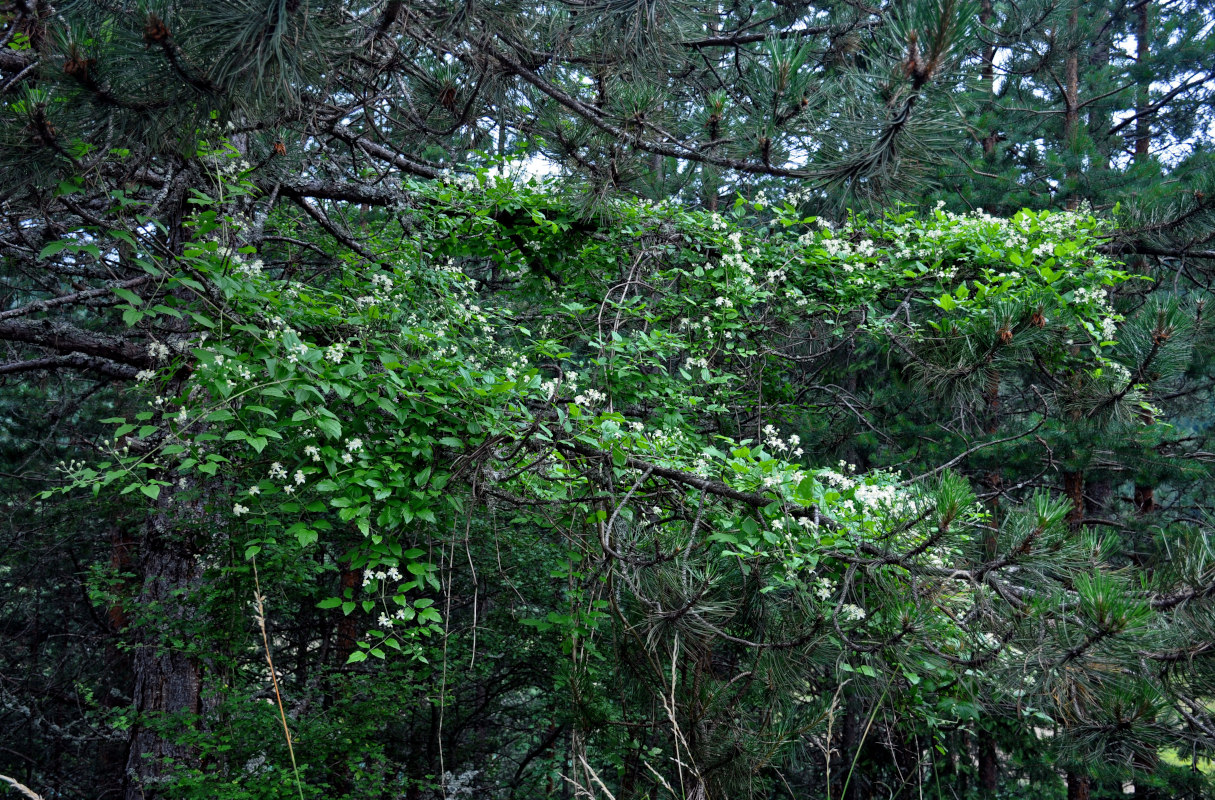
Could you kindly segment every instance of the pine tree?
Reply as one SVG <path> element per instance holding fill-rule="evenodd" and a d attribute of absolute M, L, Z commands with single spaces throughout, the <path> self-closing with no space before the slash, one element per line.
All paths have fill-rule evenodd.
<path fill-rule="evenodd" d="M 1069 793 L 1089 790 L 1080 757 L 1098 755 L 1109 766 L 1090 780 L 1142 779 L 1163 750 L 1211 746 L 1207 534 L 1211 225 L 1208 21 L 1189 6 L 920 4 L 873 10 L 850 4 L 603 3 L 572 6 L 221 1 L 216 3 L 26 5 L 5 11 L 0 141 L 5 300 L 0 329 L 15 421 L 34 398 L 61 397 L 84 408 L 75 438 L 31 428 L 40 466 L 101 450 L 97 419 L 129 411 L 130 386 L 191 355 L 207 322 L 231 336 L 232 281 L 272 273 L 308 308 L 312 292 L 379 291 L 347 273 L 450 252 L 492 306 L 519 313 L 521 329 L 564 318 L 578 332 L 603 324 L 588 308 L 614 313 L 621 339 L 644 342 L 628 379 L 678 374 L 681 364 L 654 331 L 680 337 L 676 314 L 646 319 L 644 304 L 734 285 L 703 274 L 729 244 L 613 205 L 621 195 L 727 212 L 740 192 L 758 203 L 761 219 L 713 217 L 764 249 L 809 212 L 842 219 L 846 205 L 875 209 L 878 222 L 804 236 L 824 253 L 813 309 L 758 305 L 766 349 L 730 348 L 705 376 L 695 435 L 762 440 L 799 434 L 817 459 L 918 475 L 930 517 L 977 589 L 962 628 L 973 640 L 941 649 L 940 574 L 900 541 L 874 543 L 839 575 L 837 615 L 821 616 L 811 592 L 781 583 L 772 561 L 748 574 L 719 568 L 720 537 L 692 548 L 706 511 L 765 526 L 771 498 L 698 479 L 694 470 L 628 462 L 573 437 L 552 451 L 545 415 L 447 466 L 486 513 L 438 549 L 449 651 L 468 657 L 468 676 L 404 666 L 386 675 L 343 670 L 371 624 L 314 608 L 321 597 L 351 603 L 376 575 L 360 535 L 341 529 L 323 558 L 282 558 L 266 642 L 289 667 L 303 741 L 328 743 L 315 791 L 355 795 L 374 779 L 414 797 L 460 780 L 451 765 L 501 758 L 495 789 L 550 795 L 564 779 L 589 792 L 606 779 L 625 796 L 670 789 L 701 799 L 755 793 L 909 794 L 943 773 L 984 792 L 1013 778 L 1069 771 Z M 245 548 L 270 560 L 279 543 L 227 540 L 233 490 L 213 472 L 148 483 L 115 503 L 118 530 L 60 552 L 109 569 L 88 605 L 56 599 L 66 625 L 101 604 L 108 616 L 80 634 L 132 649 L 101 676 L 77 654 L 38 647 L 68 663 L 52 683 L 99 686 L 130 668 L 132 717 L 108 699 L 78 717 L 66 701 L 46 704 L 35 774 L 72 774 L 60 792 L 77 791 L 88 768 L 45 766 L 56 743 L 75 742 L 54 719 L 122 720 L 131 730 L 125 765 L 106 749 L 104 773 L 123 773 L 128 798 L 206 792 L 210 772 L 254 781 L 267 731 L 228 688 L 253 684 L 237 585 L 206 571 L 213 558 L 243 577 Z M 974 241 L 937 297 L 917 282 L 904 294 L 822 300 L 855 279 L 831 259 L 876 272 L 896 261 L 927 282 L 942 265 L 898 248 L 926 234 L 881 211 L 922 196 L 1011 214 L 1022 206 L 1114 209 L 1123 227 L 1083 257 Z M 519 194 L 450 209 L 493 152 L 547 160 L 582 192 L 577 203 Z M 1015 272 L 1043 282 L 1079 280 L 1066 306 L 1046 311 L 1026 298 L 954 317 Z M 598 524 L 542 511 L 570 500 L 532 492 L 556 462 L 597 499 Z M 200 230 L 223 252 L 252 249 L 265 264 L 233 254 L 221 275 L 166 277 L 157 265 L 205 265 Z M 1116 254 L 1139 276 L 1098 299 L 1089 277 Z M 638 393 L 624 410 L 640 419 L 683 420 L 669 396 Z M 615 346 L 567 331 L 543 334 L 581 360 Z M 596 649 L 580 626 L 606 612 L 612 606 L 614 647 Z M 65 505 L 21 525 L 79 532 Z M 1045 678 L 1024 690 L 1011 652 L 1035 656 Z M 636 490 L 666 517 L 619 516 Z M 185 394 L 193 366 L 166 374 L 161 397 Z M 480 568 L 527 574 L 526 585 L 490 585 Z M 901 613 L 851 628 L 842 608 Z M 121 434 L 134 453 L 156 450 L 140 425 Z M 957 761 L 938 759 L 934 737 L 951 735 Z M 62 595 L 70 576 L 47 572 L 43 586 Z M 344 339 L 329 319 L 306 335 Z M 522 613 L 539 631 L 518 647 Z M 191 739 L 166 720 L 205 725 Z M 968 111 L 968 140 L 956 128 L 956 107 Z M 654 774 L 651 748 L 674 756 Z M 213 740 L 248 758 L 228 764 Z M 980 271 L 998 249 L 1000 278 Z M 1082 322 L 1069 307 L 1106 309 Z M 154 404 L 149 427 L 173 422 Z M 892 535 L 929 529 L 909 518 Z M 1015 753 L 1050 762 L 1012 767 Z M 444 299 L 441 281 L 414 287 Z M 572 546 L 549 531 L 577 530 Z M 344 722 L 306 713 L 312 703 Z M 316 588 L 333 577 L 338 598 Z"/>

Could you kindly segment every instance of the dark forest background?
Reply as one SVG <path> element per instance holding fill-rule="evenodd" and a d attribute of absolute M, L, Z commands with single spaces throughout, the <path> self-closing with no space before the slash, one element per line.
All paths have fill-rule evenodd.
<path fill-rule="evenodd" d="M 1215 590 L 1211 295 L 1215 264 L 1215 9 L 1203 0 L 923 0 L 757 3 L 603 0 L 548 3 L 217 0 L 209 3 L 32 1 L 0 4 L 0 753 L 0 772 L 48 798 L 307 797 L 988 798 L 1210 797 L 1215 736 Z M 1054 701 L 1077 719 L 986 697 L 961 660 L 941 661 L 938 694 L 916 695 L 920 677 L 901 666 L 872 686 L 808 651 L 738 645 L 755 632 L 681 652 L 658 626 L 636 637 L 624 625 L 577 669 L 574 624 L 559 618 L 594 569 L 577 567 L 559 530 L 538 525 L 516 495 L 494 495 L 460 469 L 446 491 L 480 510 L 464 525 L 413 523 L 404 546 L 426 549 L 438 581 L 422 586 L 444 619 L 413 655 L 350 662 L 373 616 L 323 602 L 364 586 L 365 564 L 340 536 L 266 560 L 259 577 L 278 683 L 306 781 L 297 787 L 264 659 L 246 538 L 230 529 L 228 484 L 176 501 L 139 492 L 55 492 L 104 455 L 115 429 L 102 420 L 150 409 L 184 372 L 153 390 L 140 373 L 161 368 L 155 347 L 190 335 L 191 317 L 130 319 L 120 290 L 152 298 L 140 253 L 171 263 L 186 254 L 198 208 L 233 216 L 250 259 L 302 290 L 327 286 L 330 264 L 389 264 L 389 228 L 441 244 L 441 186 L 489 167 L 555 177 L 554 205 L 485 206 L 508 240 L 540 213 L 566 227 L 537 237 L 527 303 L 535 327 L 583 300 L 576 253 L 621 234 L 615 203 L 674 202 L 684 209 L 729 215 L 739 196 L 843 225 L 851 214 L 1014 214 L 1024 208 L 1094 215 L 1109 225 L 1093 250 L 1139 277 L 1115 290 L 1127 384 L 1103 395 L 1068 371 L 1074 345 L 1035 341 L 992 367 L 1004 337 L 1035 335 L 1032 322 L 970 330 L 948 347 L 865 339 L 860 314 L 813 323 L 838 349 L 809 343 L 778 388 L 782 435 L 797 434 L 808 464 L 934 473 L 944 464 L 966 479 L 995 523 L 1039 492 L 1066 505 L 1052 519 L 1064 536 L 1101 538 L 1114 610 L 1081 645 L 1058 650 Z M 763 718 L 737 739 L 702 752 L 709 775 L 685 783 L 662 684 L 642 667 L 648 657 L 727 687 L 736 674 L 777 676 L 698 719 Z M 1159 640 L 1087 654 L 1098 639 L 1115 638 L 1137 597 L 1161 619 Z M 754 402 L 738 396 L 690 427 L 741 438 Z M 1008 604 L 1058 603 L 1060 618 L 1089 613 L 1068 577 L 1052 590 Z M 523 289 L 496 271 L 476 275 L 486 308 Z M 979 584 L 1014 539 L 973 541 Z M 797 720 L 764 710 L 812 695 L 821 714 Z M 726 603 L 759 610 L 767 600 L 742 581 Z M 899 662 L 900 634 L 872 643 L 872 659 Z M 224 139 L 232 174 L 203 145 Z M 710 601 L 649 583 L 654 596 Z M 242 192 L 217 201 L 238 174 Z M 84 230 L 74 250 L 53 247 Z M 668 246 L 661 230 L 645 246 Z"/>

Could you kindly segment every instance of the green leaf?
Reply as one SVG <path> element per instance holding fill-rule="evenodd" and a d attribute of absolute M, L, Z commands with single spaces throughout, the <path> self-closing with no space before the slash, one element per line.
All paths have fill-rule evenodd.
<path fill-rule="evenodd" d="M 327 416 L 318 416 L 314 421 L 318 429 L 332 439 L 340 439 L 342 430 L 341 423 L 335 418 Z"/>
<path fill-rule="evenodd" d="M 130 303 L 134 306 L 142 305 L 144 301 L 143 298 L 128 289 L 116 287 L 110 287 L 114 294 Z"/>
<path fill-rule="evenodd" d="M 46 244 L 39 253 L 37 259 L 41 260 L 50 256 L 58 253 L 69 247 L 69 243 L 64 241 L 56 241 Z"/>

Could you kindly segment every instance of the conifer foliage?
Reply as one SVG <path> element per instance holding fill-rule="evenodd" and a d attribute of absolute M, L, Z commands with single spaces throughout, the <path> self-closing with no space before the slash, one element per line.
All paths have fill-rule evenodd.
<path fill-rule="evenodd" d="M 12 645 L 0 653 L 0 773 L 46 797 L 440 797 L 747 798 L 993 797 L 1208 796 L 1215 692 L 1211 483 L 1211 318 L 1210 19 L 1183 4 L 823 3 L 331 3 L 302 0 L 223 0 L 211 3 L 14 3 L 0 10 L 1 475 L 10 522 L 0 534 L 0 620 Z"/>

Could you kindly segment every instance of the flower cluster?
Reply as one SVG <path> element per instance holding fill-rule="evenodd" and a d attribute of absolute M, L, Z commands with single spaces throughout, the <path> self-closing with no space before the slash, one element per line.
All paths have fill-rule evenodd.
<path fill-rule="evenodd" d="M 607 395 L 598 389 L 590 388 L 575 397 L 574 401 L 577 405 L 582 406 L 592 407 L 603 402 L 607 399 Z"/>
<path fill-rule="evenodd" d="M 392 301 L 395 282 L 386 272 L 376 272 L 371 276 L 370 281 L 372 289 L 371 293 L 359 296 L 354 299 L 355 307 L 361 309 L 379 305 L 388 305 Z"/>
<path fill-rule="evenodd" d="M 854 604 L 848 603 L 842 605 L 839 613 L 842 620 L 848 622 L 860 621 L 866 619 L 866 613 L 864 609 Z"/>
<path fill-rule="evenodd" d="M 763 428 L 764 444 L 776 453 L 788 454 L 799 459 L 803 454 L 804 450 L 800 446 L 800 437 L 796 434 L 791 434 L 787 440 L 779 439 L 777 429 L 772 425 L 767 425 Z"/>
<path fill-rule="evenodd" d="M 325 359 L 335 364 L 341 363 L 346 351 L 347 347 L 346 343 L 342 342 L 336 342 L 327 347 L 324 352 Z"/>
<path fill-rule="evenodd" d="M 170 351 L 169 346 L 157 341 L 152 341 L 148 346 L 148 351 L 149 357 L 155 361 L 161 361 L 169 357 Z"/>

